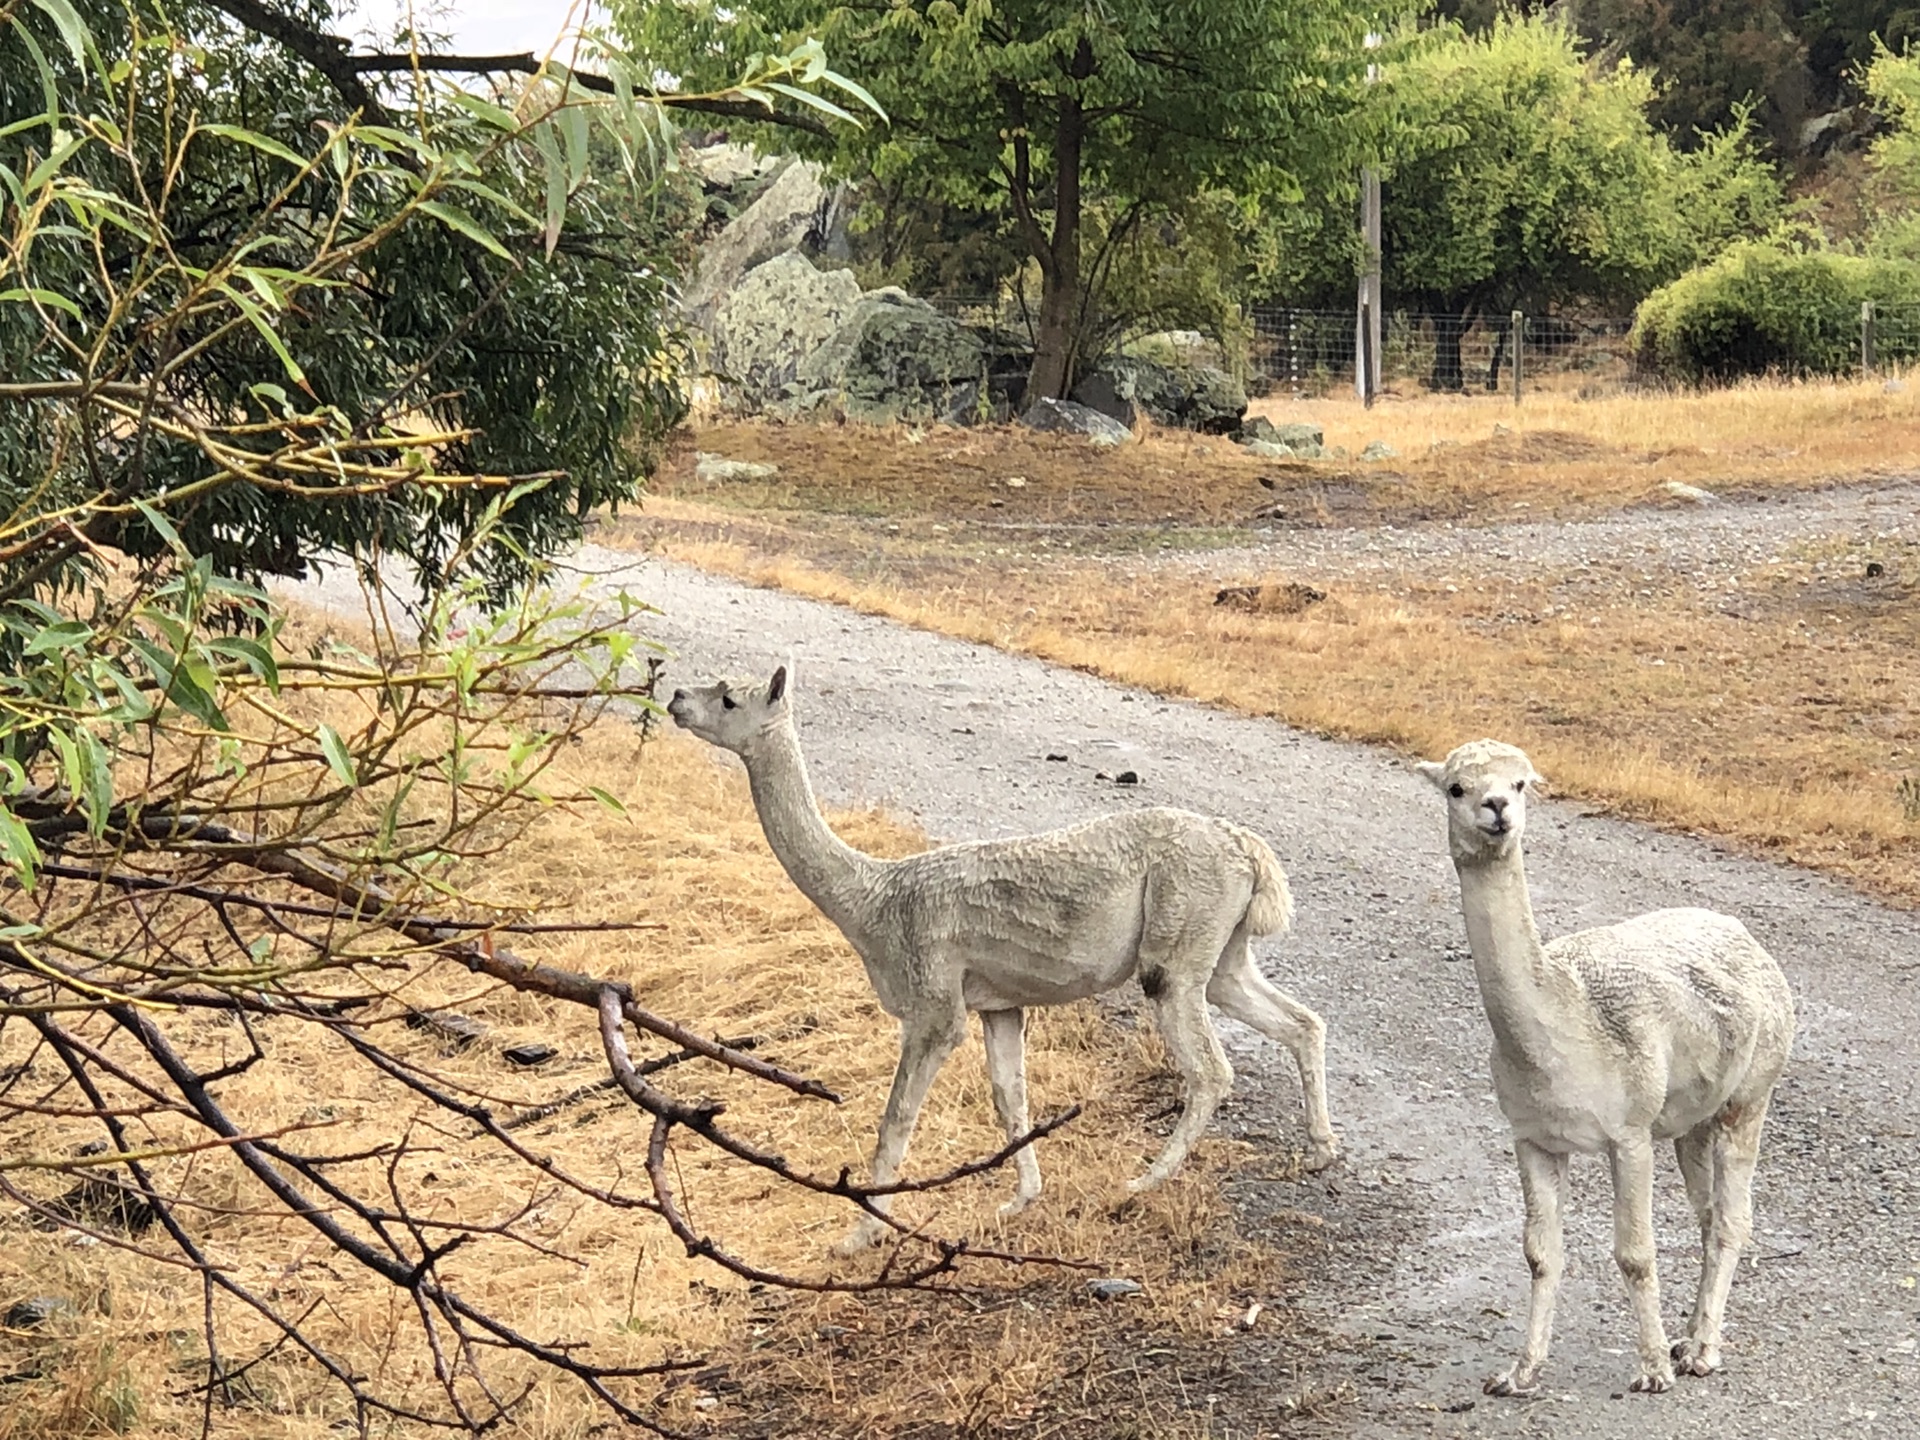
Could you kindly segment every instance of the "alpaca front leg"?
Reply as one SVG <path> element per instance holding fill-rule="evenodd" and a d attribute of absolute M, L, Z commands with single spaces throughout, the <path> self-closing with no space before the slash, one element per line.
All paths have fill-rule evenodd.
<path fill-rule="evenodd" d="M 1567 1192 L 1568 1157 L 1552 1153 L 1528 1141 L 1515 1140 L 1525 1211 L 1523 1247 L 1532 1277 L 1526 1339 L 1521 1358 L 1510 1370 L 1489 1378 L 1482 1386 L 1486 1394 L 1498 1396 L 1525 1396 L 1532 1392 L 1549 1350 L 1558 1287 L 1564 1264 L 1562 1217 Z"/>
<path fill-rule="evenodd" d="M 1016 1009 L 981 1012 L 988 1078 L 995 1108 L 1009 1142 L 1026 1133 L 1030 1126 L 1024 1060 L 1024 1011 Z M 1000 1208 L 1002 1216 L 1017 1215 L 1041 1195 L 1042 1179 L 1033 1146 L 1029 1143 L 1013 1156 L 1017 1179 L 1015 1196 Z"/>
<path fill-rule="evenodd" d="M 1703 1227 L 1703 1264 L 1700 1288 L 1686 1338 L 1674 1345 L 1672 1355 L 1681 1373 L 1705 1377 L 1721 1365 L 1720 1342 L 1725 1305 L 1741 1253 L 1751 1234 L 1751 1184 L 1768 1103 L 1765 1098 L 1753 1106 L 1727 1109 L 1708 1126 L 1712 1158 L 1712 1190 L 1709 1219 Z"/>
<path fill-rule="evenodd" d="M 1631 1295 L 1637 1325 L 1641 1372 L 1630 1387 L 1637 1392 L 1658 1393 L 1670 1388 L 1675 1377 L 1660 1315 L 1655 1242 L 1652 1215 L 1652 1142 L 1650 1133 L 1642 1132 L 1613 1144 L 1609 1152 L 1614 1192 L 1615 1258 Z"/>
<path fill-rule="evenodd" d="M 957 1005 L 903 1021 L 901 1052 L 880 1127 L 871 1172 L 874 1187 L 890 1185 L 897 1175 L 922 1106 L 938 1071 L 964 1036 L 964 1016 Z M 843 1256 L 856 1254 L 882 1240 L 889 1227 L 879 1218 L 864 1216 L 835 1248 Z M 891 1213 L 892 1196 L 876 1196 L 872 1203 L 881 1213 Z"/>

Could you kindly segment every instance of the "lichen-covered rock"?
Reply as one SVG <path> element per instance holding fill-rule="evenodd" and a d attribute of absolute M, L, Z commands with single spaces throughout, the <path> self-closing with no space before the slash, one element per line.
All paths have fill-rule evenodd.
<path fill-rule="evenodd" d="M 1392 446 L 1381 440 L 1369 441 L 1360 454 L 1359 459 L 1370 462 L 1394 458 L 1399 454 Z"/>
<path fill-rule="evenodd" d="M 737 460 L 706 452 L 695 452 L 695 478 L 700 481 L 718 483 L 748 481 L 770 478 L 778 474 L 778 466 L 772 463 Z"/>
<path fill-rule="evenodd" d="M 1277 425 L 1265 417 L 1256 416 L 1241 425 L 1235 438 L 1255 454 L 1268 458 L 1322 458 L 1325 454 L 1323 430 L 1319 426 L 1297 422 Z"/>
<path fill-rule="evenodd" d="M 753 268 L 720 302 L 713 323 L 713 367 L 736 388 L 740 399 L 750 410 L 764 407 L 797 379 L 799 366 L 848 318 L 861 295 L 859 284 L 848 270 L 819 271 L 799 251 L 788 251 Z"/>
<path fill-rule="evenodd" d="M 986 376 L 985 351 L 979 337 L 932 306 L 891 286 L 861 296 L 838 327 L 797 366 L 795 382 L 786 389 L 782 406 L 795 414 L 835 409 L 852 420 L 884 424 L 903 419 L 941 419 L 964 424 L 980 414 Z"/>
<path fill-rule="evenodd" d="M 1083 404 L 1044 397 L 1021 416 L 1021 424 L 1039 431 L 1082 435 L 1096 445 L 1113 446 L 1131 441 L 1132 431 L 1112 417 Z"/>
<path fill-rule="evenodd" d="M 822 240 L 833 227 L 832 209 L 837 192 L 824 185 L 820 165 L 796 160 L 785 165 L 758 196 L 705 247 L 681 300 L 684 311 L 696 324 L 708 325 L 724 296 L 752 269 L 781 252 Z"/>
<path fill-rule="evenodd" d="M 1196 330 L 1171 330 L 1152 333 L 1128 344 L 1126 348 L 1128 354 L 1177 368 L 1200 367 L 1225 370 L 1225 355 L 1219 343 Z"/>
<path fill-rule="evenodd" d="M 1162 425 L 1223 434 L 1235 429 L 1247 406 L 1246 394 L 1225 372 L 1206 366 L 1175 366 L 1132 355 L 1111 357 L 1074 388 L 1073 399 L 1128 426 L 1143 417 Z"/>

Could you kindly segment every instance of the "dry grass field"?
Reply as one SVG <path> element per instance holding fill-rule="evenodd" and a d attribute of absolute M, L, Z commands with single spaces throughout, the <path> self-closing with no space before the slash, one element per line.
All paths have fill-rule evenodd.
<path fill-rule="evenodd" d="M 1487 732 L 1525 745 L 1559 789 L 1611 810 L 1824 869 L 1900 903 L 1920 903 L 1920 670 L 1920 551 L 1914 533 L 1724 545 L 1711 564 L 1666 558 L 1664 541 L 1701 513 L 1662 489 L 1674 479 L 1733 498 L 1866 483 L 1920 472 L 1920 407 L 1913 392 L 1874 384 L 1754 385 L 1700 394 L 1582 399 L 1539 394 L 1519 408 L 1489 398 L 1269 403 L 1269 414 L 1323 424 L 1330 447 L 1385 439 L 1400 455 L 1383 463 L 1260 461 L 1222 439 L 1160 432 L 1115 452 L 1013 429 L 916 431 L 712 424 L 691 437 L 641 516 L 610 529 L 617 541 L 1179 695 L 1430 756 Z M 1630 554 L 1605 537 L 1592 555 L 1532 554 L 1503 529 L 1616 515 L 1643 517 Z M 694 448 L 781 466 L 767 482 L 704 484 L 691 474 Z M 1442 556 L 1380 558 L 1407 531 L 1472 533 Z M 1267 585 L 1249 607 L 1214 603 L 1222 586 Z M 1301 582 L 1325 594 L 1325 601 L 1270 603 Z"/>
<path fill-rule="evenodd" d="M 1290 1318 L 1276 1298 L 1288 1236 L 1240 1239 L 1216 1181 L 1251 1152 L 1215 1135 L 1179 1180 L 1143 1201 L 1125 1202 L 1123 1182 L 1155 1147 L 1173 1091 L 1152 1035 L 1082 1006 L 1036 1016 L 1028 1044 L 1036 1116 L 1084 1101 L 1087 1113 L 1041 1147 L 1048 1192 L 1037 1208 L 1004 1225 L 995 1214 L 1012 1178 L 996 1172 L 901 1204 L 927 1231 L 1087 1262 L 1143 1282 L 1144 1295 L 1109 1305 L 1089 1300 L 1084 1270 L 968 1261 L 952 1291 L 823 1297 L 747 1286 L 685 1253 L 652 1215 L 591 1206 L 352 1060 L 331 1033 L 261 1021 L 268 1062 L 222 1083 L 224 1101 L 257 1124 L 324 1123 L 324 1149 L 346 1155 L 414 1136 L 404 1181 L 440 1221 L 484 1223 L 523 1212 L 545 1251 L 481 1238 L 445 1266 L 454 1284 L 531 1335 L 580 1343 L 602 1364 L 703 1359 L 653 1398 L 660 1422 L 692 1433 L 854 1435 L 1001 1433 L 1107 1435 L 1117 1406 L 1159 1434 L 1186 1434 L 1176 1364 L 1141 1374 L 1142 1345 L 1170 1357 L 1281 1343 Z M 724 1099 L 733 1131 L 818 1174 L 863 1164 L 891 1072 L 895 1029 L 876 1006 L 856 957 L 786 879 L 762 841 L 742 776 L 691 741 L 641 738 L 626 720 L 604 718 L 548 772 L 556 793 L 591 780 L 624 800 L 627 814 L 554 808 L 466 885 L 474 896 L 535 909 L 543 921 L 657 920 L 653 930 L 519 937 L 528 956 L 631 983 L 646 1004 L 707 1034 L 754 1037 L 760 1054 L 838 1088 L 845 1104 L 809 1101 L 708 1068 L 685 1065 L 662 1076 L 678 1094 Z M 200 1434 L 205 1366 L 200 1287 L 191 1274 L 70 1231 L 34 1229 L 19 1214 L 0 1216 L 0 1311 L 23 1297 L 55 1296 L 63 1307 L 45 1323 L 0 1329 L 0 1440 Z M 390 1392 L 429 1401 L 436 1388 L 405 1299 L 328 1249 L 306 1226 L 268 1209 L 234 1162 L 216 1152 L 154 1162 L 202 1242 Z M 378 1037 L 507 1118 L 606 1075 L 589 1014 L 421 960 L 396 987 Z M 673 1153 L 678 1189 L 696 1226 L 756 1263 L 803 1275 L 859 1275 L 882 1261 L 834 1262 L 825 1252 L 853 1212 L 724 1158 L 683 1134 Z M 306 1440 L 353 1431 L 351 1410 L 315 1367 L 283 1348 L 250 1369 L 211 1415 L 215 1435 Z M 616 1093 L 599 1091 L 519 1132 L 534 1149 L 593 1182 L 643 1194 L 644 1117 Z M 940 1076 L 919 1128 L 909 1172 L 926 1175 L 999 1147 L 981 1062 L 970 1046 Z M 534 1440 L 568 1440 L 618 1429 L 574 1381 L 504 1363 L 494 1375 L 504 1393 L 532 1384 L 507 1434 Z M 484 1040 L 460 1052 L 396 1022 L 403 1006 L 455 1007 L 490 1027 Z M 5 1154 L 69 1153 L 98 1127 L 61 1117 L 4 1134 Z M 849 841 L 880 853 L 907 853 L 923 841 L 880 814 L 835 816 Z M 203 1058 L 236 1042 L 223 1017 L 167 1019 L 177 1044 Z M 250 1358 L 273 1337 L 223 1306 L 227 1353 Z M 0 1069 L 21 1085 L 51 1081 L 51 1071 L 18 1075 L 22 1026 L 0 1029 Z M 532 1040 L 560 1053 L 531 1072 L 507 1065 L 501 1051 Z M 1228 1324 L 1258 1300 L 1267 1308 L 1254 1334 Z M 427 1434 L 375 1418 L 372 1434 Z"/>

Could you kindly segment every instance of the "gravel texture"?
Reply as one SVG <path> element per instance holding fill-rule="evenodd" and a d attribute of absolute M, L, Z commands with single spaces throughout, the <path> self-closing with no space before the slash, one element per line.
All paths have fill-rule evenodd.
<path fill-rule="evenodd" d="M 1403 760 L 1360 746 L 1322 741 L 1271 723 L 1162 700 L 1062 669 L 659 562 L 587 546 L 577 563 L 663 609 L 653 631 L 677 650 L 668 681 L 760 674 L 795 659 L 797 717 L 817 788 L 827 804 L 885 804 L 944 840 L 1022 833 L 1139 805 L 1176 803 L 1248 823 L 1271 840 L 1290 874 L 1299 912 L 1293 933 L 1258 946 L 1266 972 L 1328 1019 L 1331 1107 L 1349 1154 L 1334 1172 L 1292 1183 L 1247 1177 L 1232 1186 L 1249 1226 L 1278 1214 L 1321 1216 L 1325 1243 L 1287 1299 L 1341 1341 L 1295 1370 L 1296 1355 L 1273 1351 L 1269 1383 L 1219 1397 L 1216 1433 L 1287 1432 L 1286 1397 L 1346 1387 L 1323 1432 L 1354 1436 L 1715 1437 L 1910 1437 L 1920 1433 L 1920 1150 L 1915 1058 L 1920 1052 L 1920 923 L 1804 872 L 1733 856 L 1710 844 L 1543 804 L 1534 815 L 1529 860 L 1537 914 L 1549 936 L 1666 905 L 1701 904 L 1739 915 L 1787 970 L 1800 1012 L 1800 1037 L 1775 1101 L 1756 1182 L 1756 1241 L 1730 1300 L 1726 1372 L 1655 1397 L 1621 1394 L 1634 1372 L 1631 1315 L 1611 1258 L 1608 1186 L 1599 1160 L 1577 1162 L 1558 1328 L 1541 1399 L 1488 1400 L 1479 1383 L 1517 1351 L 1526 1300 L 1517 1176 L 1487 1075 L 1488 1032 L 1468 962 L 1439 799 Z M 1215 1127 L 1286 1155 L 1302 1141 L 1298 1086 L 1285 1056 L 1230 1021 L 1222 1025 L 1239 1080 Z M 1666 1318 L 1677 1334 L 1697 1277 L 1698 1241 L 1674 1162 L 1663 1154 L 1655 1187 Z M 1596 521 L 1567 554 L 1616 555 L 1625 536 L 1699 540 L 1731 507 Z M 1762 516 L 1812 506 L 1817 530 L 1878 525 L 1877 500 L 1846 492 L 1752 508 Z M 1465 563 L 1497 547 L 1523 554 L 1536 541 L 1507 531 L 1424 531 L 1412 544 L 1457 547 Z M 1737 553 L 1775 540 L 1728 523 L 1721 541 Z M 1347 547 L 1397 544 L 1393 533 L 1352 532 Z M 1035 1095 L 1037 1113 L 1076 1097 Z M 1134 769 L 1137 787 L 1097 778 Z"/>
<path fill-rule="evenodd" d="M 1613 1398 L 1633 1376 L 1631 1315 L 1610 1257 L 1609 1193 L 1599 1160 L 1578 1164 L 1558 1341 L 1541 1400 L 1490 1401 L 1478 1383 L 1516 1350 L 1526 1301 L 1517 1179 L 1486 1071 L 1488 1034 L 1466 952 L 1438 797 L 1402 762 L 1363 747 L 1319 741 L 1275 724 L 1167 702 L 1072 672 L 650 561 L 622 582 L 666 612 L 658 632 L 678 650 L 670 678 L 762 673 L 795 658 L 797 715 L 817 786 L 829 804 L 887 804 L 945 840 L 1021 833 L 1140 804 L 1177 803 L 1250 823 L 1274 843 L 1290 873 L 1300 913 L 1294 933 L 1261 948 L 1267 973 L 1328 1018 L 1331 1101 L 1350 1156 L 1332 1178 L 1242 1187 L 1249 1212 L 1299 1209 L 1325 1217 L 1328 1251 L 1295 1300 L 1361 1344 L 1317 1380 L 1358 1386 L 1341 1429 L 1353 1435 L 1706 1436 L 1912 1436 L 1918 1426 L 1917 1292 L 1901 1284 L 1920 1269 L 1920 1116 L 1912 1056 L 1920 1029 L 1920 924 L 1805 873 L 1731 857 L 1710 845 L 1546 805 L 1538 816 L 1530 860 L 1536 908 L 1549 935 L 1669 904 L 1703 904 L 1742 916 L 1791 976 L 1802 1021 L 1794 1062 L 1778 1093 L 1756 1186 L 1756 1243 L 1731 1300 L 1727 1373 L 1662 1396 Z M 1283 1055 L 1226 1021 L 1239 1082 L 1222 1125 L 1291 1150 L 1302 1137 L 1297 1084 Z M 1663 1160 L 1658 1199 L 1666 1315 L 1676 1334 L 1697 1273 L 1698 1240 L 1675 1167 Z M 1095 775 L 1136 769 L 1141 785 L 1118 788 Z M 1276 1374 L 1275 1401 L 1300 1382 Z M 1222 1420 L 1259 1426 L 1254 1412 Z"/>

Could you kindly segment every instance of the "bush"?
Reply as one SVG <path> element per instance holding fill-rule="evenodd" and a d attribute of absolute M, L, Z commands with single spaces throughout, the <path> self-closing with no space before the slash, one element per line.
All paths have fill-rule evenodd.
<path fill-rule="evenodd" d="M 1843 373 L 1859 363 L 1861 303 L 1870 300 L 1883 309 L 1920 306 L 1920 263 L 1857 255 L 1775 239 L 1738 242 L 1711 263 L 1696 268 L 1650 295 L 1638 308 L 1633 337 L 1637 358 L 1643 367 L 1666 378 L 1695 382 L 1776 373 L 1799 375 Z M 1894 354 L 1883 343 L 1882 358 L 1910 358 Z"/>

